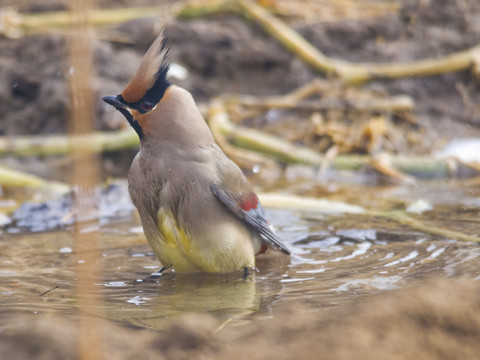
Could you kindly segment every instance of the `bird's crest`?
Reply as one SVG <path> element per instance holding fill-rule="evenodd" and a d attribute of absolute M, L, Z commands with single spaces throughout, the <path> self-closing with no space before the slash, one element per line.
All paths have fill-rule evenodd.
<path fill-rule="evenodd" d="M 169 69 L 169 64 L 167 60 L 168 50 L 166 47 L 166 38 L 163 30 L 147 51 L 138 69 L 126 87 L 122 92 L 121 95 L 126 102 L 130 104 L 135 103 L 144 97 L 149 92 L 155 92 L 159 98 L 157 101 L 162 97 L 167 87 L 170 85 L 166 79 L 166 76 Z"/>

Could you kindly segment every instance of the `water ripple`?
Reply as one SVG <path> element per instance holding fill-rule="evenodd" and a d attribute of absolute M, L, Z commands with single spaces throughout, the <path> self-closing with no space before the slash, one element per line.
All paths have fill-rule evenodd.
<path fill-rule="evenodd" d="M 406 262 L 415 258 L 419 255 L 419 252 L 416 250 L 414 250 L 406 256 L 402 258 L 391 262 L 383 266 L 388 267 L 393 266 L 402 263 Z"/>

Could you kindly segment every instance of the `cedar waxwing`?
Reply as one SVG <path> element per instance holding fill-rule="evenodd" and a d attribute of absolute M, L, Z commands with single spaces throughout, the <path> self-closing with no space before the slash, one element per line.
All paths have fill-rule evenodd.
<path fill-rule="evenodd" d="M 265 251 L 268 245 L 290 255 L 289 250 L 275 235 L 265 217 L 265 212 L 251 186 L 242 172 L 219 148 L 190 93 L 180 87 L 170 84 L 166 78 L 169 68 L 165 38 L 162 33 L 154 42 L 145 55 L 138 69 L 124 90 L 118 96 L 107 96 L 102 99 L 123 114 L 140 138 L 140 150 L 133 161 L 128 175 L 129 193 L 139 213 L 146 238 L 161 262 L 164 268 L 172 268 L 178 272 L 193 272 L 200 271 L 225 273 L 243 269 L 247 271 L 255 266 L 255 255 Z"/>

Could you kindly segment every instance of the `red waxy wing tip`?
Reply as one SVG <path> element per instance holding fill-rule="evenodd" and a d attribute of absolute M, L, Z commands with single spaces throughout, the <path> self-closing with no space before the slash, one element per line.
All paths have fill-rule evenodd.
<path fill-rule="evenodd" d="M 240 205 L 241 209 L 245 211 L 249 211 L 253 209 L 257 209 L 258 203 L 259 202 L 258 198 L 254 192 L 250 193 L 241 201 L 239 205 Z"/>

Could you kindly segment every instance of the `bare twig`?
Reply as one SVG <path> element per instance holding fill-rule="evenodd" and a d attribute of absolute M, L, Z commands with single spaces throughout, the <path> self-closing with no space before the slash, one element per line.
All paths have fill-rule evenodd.
<path fill-rule="evenodd" d="M 217 142 L 226 154 L 235 159 L 238 165 L 244 168 L 252 168 L 252 166 L 261 166 L 264 168 L 274 168 L 278 166 L 275 162 L 258 153 L 243 149 L 239 149 L 236 147 L 231 145 L 223 134 L 228 126 L 231 131 L 233 125 L 230 121 L 228 112 L 224 103 L 219 98 L 211 100 L 208 112 L 209 126 Z"/>
<path fill-rule="evenodd" d="M 219 143 L 223 148 L 227 143 L 227 153 L 233 154 L 231 146 L 228 141 L 236 145 L 256 152 L 272 158 L 284 163 L 302 163 L 317 166 L 321 166 L 324 161 L 324 156 L 318 152 L 302 146 L 294 145 L 278 137 L 256 130 L 236 125 L 231 122 L 229 115 L 220 99 L 216 99 L 214 103 L 216 109 L 224 109 L 219 112 L 211 111 L 209 118 L 209 123 L 213 130 L 214 136 Z M 418 174 L 444 177 L 449 174 L 448 162 L 443 159 L 436 159 L 431 157 L 390 155 L 385 154 L 381 157 L 384 164 L 388 163 L 393 169 L 413 175 L 418 175 Z M 370 164 L 371 160 L 371 156 L 355 155 L 340 155 L 331 160 L 333 168 L 356 170 Z"/>
<path fill-rule="evenodd" d="M 274 193 L 260 193 L 259 197 L 262 203 L 266 206 L 272 208 L 281 208 L 309 210 L 313 210 L 316 212 L 323 212 L 332 214 L 336 213 L 341 214 L 356 214 L 360 216 L 364 215 L 368 216 L 385 218 L 410 228 L 424 233 L 442 237 L 448 239 L 453 239 L 468 242 L 480 242 L 479 237 L 461 232 L 429 225 L 408 215 L 402 211 L 386 211 L 388 212 L 366 210 L 359 206 L 337 201 L 316 198 Z"/>
<path fill-rule="evenodd" d="M 403 173 L 399 171 L 392 166 L 391 158 L 390 158 L 384 154 L 380 154 L 380 155 L 372 157 L 369 165 L 374 169 L 390 178 L 401 180 L 403 182 L 407 183 L 414 184 L 415 182 L 414 178 Z"/>
<path fill-rule="evenodd" d="M 186 19 L 217 14 L 222 13 L 231 13 L 237 11 L 237 5 L 235 0 L 210 0 L 206 1 L 190 1 L 183 5 L 176 13 L 176 17 Z"/>
<path fill-rule="evenodd" d="M 179 10 L 161 7 L 91 10 L 89 20 L 89 25 L 96 26 L 119 23 L 137 18 L 154 16 L 158 14 L 167 14 L 185 18 L 196 17 L 225 12 L 235 12 L 254 19 L 260 23 L 272 36 L 276 38 L 288 49 L 296 54 L 314 68 L 322 72 L 333 74 L 348 83 L 361 83 L 380 78 L 395 78 L 411 76 L 425 76 L 457 71 L 471 68 L 475 75 L 480 74 L 480 45 L 442 57 L 425 59 L 406 63 L 360 63 L 356 64 L 330 58 L 324 54 L 305 39 L 284 22 L 262 7 L 250 0 L 211 0 L 183 5 Z M 60 12 L 23 15 L 9 8 L 3 10 L 0 14 L 0 34 L 11 37 L 18 37 L 29 33 L 67 27 L 71 22 L 71 17 L 68 12 Z"/>
<path fill-rule="evenodd" d="M 480 238 L 478 236 L 470 235 L 460 232 L 435 226 L 430 226 L 417 219 L 413 218 L 401 211 L 393 211 L 384 213 L 380 212 L 368 212 L 369 215 L 376 216 L 384 217 L 396 222 L 427 234 L 438 236 L 449 239 L 453 239 L 461 241 L 470 242 L 480 242 Z"/>
<path fill-rule="evenodd" d="M 38 296 L 43 296 L 56 289 L 59 288 L 59 285 L 56 286 L 45 291 L 41 294 Z"/>
<path fill-rule="evenodd" d="M 0 155 L 33 156 L 43 156 L 67 154 L 77 149 L 86 152 L 96 153 L 114 151 L 138 147 L 139 142 L 137 134 L 130 128 L 124 130 L 113 132 L 97 132 L 87 135 L 79 135 L 73 136 L 69 139 L 64 135 L 32 136 L 0 137 Z"/>
<path fill-rule="evenodd" d="M 0 34 L 11 38 L 15 38 L 34 33 L 56 29 L 61 29 L 68 28 L 72 23 L 72 13 L 67 11 L 26 14 L 19 13 L 13 8 L 7 8 L 0 10 Z M 139 18 L 156 16 L 167 11 L 169 8 L 156 6 L 158 7 L 125 8 L 111 9 L 99 9 L 91 10 L 87 21 L 89 26 L 100 26 L 116 24 Z"/>
<path fill-rule="evenodd" d="M 376 64 L 366 63 L 355 64 L 329 58 L 281 20 L 272 15 L 269 11 L 250 0 L 236 0 L 240 13 L 257 20 L 265 29 L 288 49 L 296 54 L 314 68 L 322 72 L 335 74 L 347 83 L 360 83 L 380 78 L 397 78 L 411 76 L 425 76 L 457 71 L 472 68 L 477 72 L 480 55 L 480 45 L 439 58 L 432 58 L 406 63 L 390 64 L 380 63 Z"/>
<path fill-rule="evenodd" d="M 290 209 L 312 210 L 316 212 L 322 212 L 332 214 L 336 213 L 341 214 L 364 214 L 365 209 L 357 205 L 352 205 L 344 202 L 318 198 L 276 193 L 260 193 L 259 197 L 263 205 L 270 208 L 283 208 Z"/>
<path fill-rule="evenodd" d="M 62 194 L 67 192 L 71 189 L 68 185 L 60 182 L 46 180 L 34 175 L 15 170 L 1 166 L 0 167 L 0 186 L 40 189 Z"/>
<path fill-rule="evenodd" d="M 414 102 L 412 98 L 406 95 L 400 95 L 391 97 L 362 99 L 352 99 L 352 100 L 333 98 L 324 98 L 316 100 L 305 100 L 301 102 L 300 101 L 287 95 L 285 96 L 259 97 L 247 96 L 232 96 L 226 99 L 229 105 L 239 105 L 248 107 L 268 109 L 275 108 L 282 109 L 319 110 L 328 110 L 332 109 L 345 110 L 349 109 L 363 111 L 411 111 L 414 107 Z"/>

